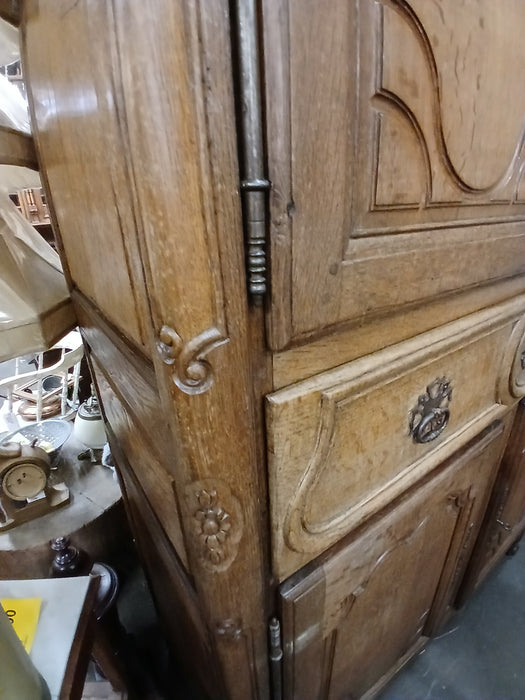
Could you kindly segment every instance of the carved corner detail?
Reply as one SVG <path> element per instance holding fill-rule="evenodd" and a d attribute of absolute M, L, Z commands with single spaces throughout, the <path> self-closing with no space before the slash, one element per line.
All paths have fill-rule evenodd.
<path fill-rule="evenodd" d="M 525 396 L 525 318 L 522 318 L 515 322 L 505 348 L 500 374 L 498 381 L 498 392 L 497 396 L 499 403 L 506 405 L 512 405 Z"/>
<path fill-rule="evenodd" d="M 194 540 L 195 553 L 200 563 L 205 567 L 214 571 L 223 571 L 227 570 L 236 557 L 243 529 L 242 513 L 240 504 L 225 484 L 219 480 L 208 479 L 196 482 L 186 488 L 186 498 L 192 518 L 192 532 Z"/>
<path fill-rule="evenodd" d="M 206 330 L 185 344 L 183 340 L 175 330 L 165 324 L 160 331 L 157 349 L 164 363 L 173 367 L 172 380 L 179 389 L 187 394 L 193 395 L 203 393 L 210 388 L 214 380 L 213 370 L 212 366 L 206 357 L 210 351 L 227 342 L 228 338 L 224 337 L 218 329 L 213 327 Z"/>

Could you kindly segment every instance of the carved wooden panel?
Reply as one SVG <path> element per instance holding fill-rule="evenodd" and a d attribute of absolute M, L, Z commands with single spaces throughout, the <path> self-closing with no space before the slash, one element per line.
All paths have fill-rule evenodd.
<path fill-rule="evenodd" d="M 371 23 L 375 37 L 372 95 L 365 69 L 360 76 L 365 98 L 361 101 L 363 135 L 372 136 L 372 154 L 363 149 L 362 165 L 368 160 L 372 178 L 363 188 L 363 211 L 412 209 L 412 214 L 369 217 L 368 232 L 357 225 L 353 235 L 365 234 L 399 222 L 397 231 L 408 230 L 409 225 L 463 220 L 484 222 L 488 216 L 499 220 L 522 214 L 524 209 L 511 205 L 523 203 L 521 188 L 522 179 L 525 100 L 519 86 L 519 76 L 525 67 L 525 54 L 521 49 L 523 10 L 518 0 L 509 3 L 506 17 L 489 1 L 459 3 L 449 0 L 437 4 L 418 0 L 386 0 L 379 3 L 368 3 L 363 13 Z M 364 37 L 360 36 L 361 56 L 369 55 Z"/>
<path fill-rule="evenodd" d="M 54 3 L 54 7 L 38 16 L 40 34 L 46 37 L 45 43 L 31 42 L 31 60 L 25 60 L 24 73 L 32 92 L 33 124 L 46 124 L 35 135 L 37 150 L 45 168 L 41 171 L 44 181 L 54 195 L 49 201 L 64 236 L 61 240 L 73 284 L 100 308 L 106 317 L 139 347 L 147 345 L 148 311 L 134 217 L 128 163 L 120 156 L 127 148 L 118 120 L 119 96 L 114 89 L 113 65 L 116 48 L 112 34 L 100 32 L 100 27 L 111 23 L 111 7 L 106 3 L 91 7 L 89 13 L 83 5 L 78 8 L 83 20 L 78 24 L 76 12 L 63 11 L 62 3 Z M 49 50 L 49 46 L 61 47 L 65 54 L 78 56 L 75 65 Z"/>
<path fill-rule="evenodd" d="M 216 692 L 224 692 L 211 636 L 204 623 L 198 598 L 190 580 L 180 563 L 158 520 L 158 514 L 153 511 L 141 487 L 140 482 L 118 447 L 116 438 L 110 431 L 109 438 L 121 471 L 121 480 L 127 512 L 133 528 L 138 549 L 146 568 L 149 584 L 155 597 L 161 625 L 180 662 L 195 686 L 195 694 L 212 697 Z M 202 673 L 203 664 L 206 668 L 206 673 Z"/>
<path fill-rule="evenodd" d="M 509 548 L 522 536 L 525 525 L 525 406 L 519 403 L 511 433 L 503 456 L 502 463 L 485 517 L 460 594 L 461 601 L 465 600 L 486 577 Z"/>
<path fill-rule="evenodd" d="M 304 572 L 300 572 L 282 585 L 280 590 L 283 620 L 284 674 L 285 697 L 291 700 L 330 700 L 361 697 L 372 688 L 377 691 L 403 660 L 415 652 L 428 633 L 428 620 L 438 618 L 441 610 L 447 606 L 460 577 L 477 531 L 492 481 L 502 444 L 502 427 L 500 423 L 492 427 L 480 440 L 444 465 L 435 476 L 413 490 L 382 515 L 322 557 Z"/>
<path fill-rule="evenodd" d="M 512 402 L 513 400 L 522 398 L 525 394 L 525 318 L 523 318 L 515 323 L 512 333 L 506 348 L 504 362 L 509 368 L 509 372 L 501 377 L 499 388 L 500 401 L 505 402 Z"/>
<path fill-rule="evenodd" d="M 525 272 L 525 245 L 522 221 L 525 216 L 525 186 L 522 176 L 525 166 L 525 99 L 520 83 L 525 64 L 522 36 L 525 18 L 520 0 L 509 2 L 504 13 L 491 0 L 430 3 L 423 0 L 361 0 L 354 4 L 341 0 L 321 6 L 311 1 L 283 0 L 279 3 L 263 2 L 265 41 L 273 50 L 265 53 L 268 120 L 269 175 L 273 186 L 271 195 L 272 273 L 273 277 L 271 337 L 275 348 L 339 323 L 382 311 L 391 311 L 452 292 Z"/>
<path fill-rule="evenodd" d="M 141 357 L 124 344 L 89 303 L 76 291 L 74 298 L 96 385 L 106 418 L 126 458 L 126 464 L 133 470 L 167 535 L 181 562 L 188 568 L 188 562 L 181 524 L 181 518 L 174 490 L 174 481 L 177 466 L 172 457 L 168 422 L 161 409 L 152 367 Z"/>
<path fill-rule="evenodd" d="M 273 393 L 267 397 L 268 450 L 274 569 L 281 580 L 310 560 L 401 493 L 505 411 L 496 396 L 500 376 L 508 376 L 509 366 L 503 362 L 505 347 L 512 331 L 514 319 L 523 312 L 524 298 L 518 299 L 453 323 Z"/>

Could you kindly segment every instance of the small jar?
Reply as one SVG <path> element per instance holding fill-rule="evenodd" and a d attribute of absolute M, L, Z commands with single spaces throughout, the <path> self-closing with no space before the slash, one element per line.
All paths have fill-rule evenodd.
<path fill-rule="evenodd" d="M 92 395 L 90 398 L 79 406 L 74 422 L 73 435 L 88 448 L 99 449 L 103 447 L 107 440 L 103 421 L 99 405 L 96 396 Z"/>

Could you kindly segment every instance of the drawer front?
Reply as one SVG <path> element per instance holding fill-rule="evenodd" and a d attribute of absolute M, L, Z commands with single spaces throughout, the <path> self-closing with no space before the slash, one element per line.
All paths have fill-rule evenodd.
<path fill-rule="evenodd" d="M 270 493 L 273 540 L 274 569 L 281 580 L 328 547 L 421 478 L 505 411 L 499 391 L 503 376 L 509 377 L 511 367 L 504 366 L 516 321 L 523 308 L 523 299 L 469 317 L 279 391 L 267 397 L 267 411 Z"/>
<path fill-rule="evenodd" d="M 402 660 L 415 652 L 448 607 L 462 574 L 480 522 L 504 441 L 504 424 L 498 421 L 472 443 L 389 508 L 312 564 L 283 583 L 280 589 L 283 630 L 285 697 L 291 700 L 326 700 L 362 697 L 368 690 L 384 683 Z"/>

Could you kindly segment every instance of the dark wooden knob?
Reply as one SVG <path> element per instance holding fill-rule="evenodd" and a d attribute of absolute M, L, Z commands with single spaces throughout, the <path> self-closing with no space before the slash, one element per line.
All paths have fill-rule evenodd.
<path fill-rule="evenodd" d="M 50 547 L 55 553 L 51 566 L 50 577 L 63 577 L 87 575 L 92 568 L 92 562 L 86 552 L 72 545 L 68 537 L 58 537 L 50 541 Z"/>

